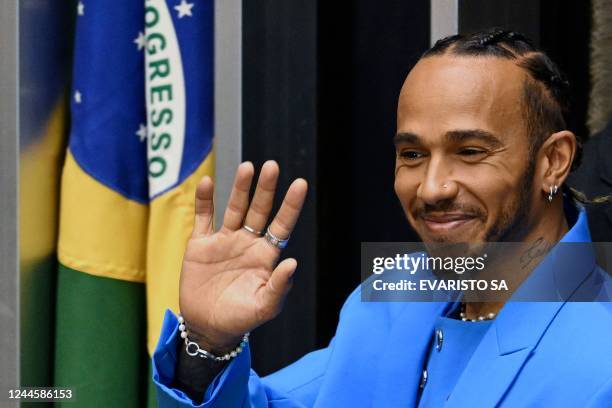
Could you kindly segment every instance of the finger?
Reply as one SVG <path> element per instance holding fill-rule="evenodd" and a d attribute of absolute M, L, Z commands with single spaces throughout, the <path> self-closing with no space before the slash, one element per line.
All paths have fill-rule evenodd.
<path fill-rule="evenodd" d="M 256 189 L 245 219 L 244 224 L 258 231 L 263 230 L 267 222 L 273 203 L 279 172 L 278 164 L 271 159 L 263 164 L 259 177 Z"/>
<path fill-rule="evenodd" d="M 287 258 L 278 264 L 272 273 L 266 284 L 262 289 L 262 304 L 264 308 L 264 313 L 269 320 L 274 317 L 280 312 L 285 297 L 291 288 L 294 273 L 297 267 L 297 261 L 292 258 Z"/>
<path fill-rule="evenodd" d="M 214 185 L 212 179 L 208 176 L 204 176 L 197 185 L 195 195 L 195 213 L 194 226 L 192 236 L 209 235 L 213 233 L 214 206 L 213 202 L 214 190 Z"/>
<path fill-rule="evenodd" d="M 224 216 L 223 227 L 230 230 L 234 231 L 241 228 L 248 206 L 249 196 L 249 192 L 254 172 L 253 164 L 249 162 L 244 162 L 239 165 L 237 169 L 233 187 L 230 196 Z"/>
<path fill-rule="evenodd" d="M 279 210 L 269 227 L 272 234 L 281 239 L 287 239 L 290 235 L 300 214 L 307 192 L 307 182 L 303 179 L 296 179 L 290 186 L 287 192 Z"/>

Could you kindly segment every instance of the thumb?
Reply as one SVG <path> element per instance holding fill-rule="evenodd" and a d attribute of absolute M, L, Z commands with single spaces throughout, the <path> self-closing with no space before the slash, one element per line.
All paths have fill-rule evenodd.
<path fill-rule="evenodd" d="M 287 258 L 278 264 L 272 273 L 266 284 L 262 289 L 262 299 L 266 310 L 266 314 L 269 314 L 268 318 L 272 318 L 280 313 L 284 299 L 291 288 L 293 275 L 297 267 L 297 261 L 292 258 Z"/>

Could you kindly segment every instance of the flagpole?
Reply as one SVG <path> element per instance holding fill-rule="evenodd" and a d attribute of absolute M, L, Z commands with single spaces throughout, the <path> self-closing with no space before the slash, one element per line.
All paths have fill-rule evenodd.
<path fill-rule="evenodd" d="M 0 103 L 0 171 L 0 279 L 0 297 L 2 301 L 0 307 L 0 330 L 3 334 L 0 341 L 3 357 L 0 361 L 0 391 L 18 388 L 20 375 L 19 366 L 19 280 L 18 257 L 18 194 L 19 102 L 17 89 L 19 85 L 18 62 L 19 30 L 17 1 L 13 0 L 4 2 L 0 14 L 0 47 L 2 54 L 0 61 L 0 87 L 3 93 Z M 6 402 L 6 393 L 2 398 L 4 406 L 19 406 L 18 402 Z"/>
<path fill-rule="evenodd" d="M 242 156 L 242 0 L 224 0 L 215 2 L 215 73 L 214 134 L 215 156 L 215 204 L 217 209 L 225 209 L 229 195 L 236 166 L 241 162 Z M 215 212 L 215 225 L 221 225 L 223 217 L 223 210 Z"/>

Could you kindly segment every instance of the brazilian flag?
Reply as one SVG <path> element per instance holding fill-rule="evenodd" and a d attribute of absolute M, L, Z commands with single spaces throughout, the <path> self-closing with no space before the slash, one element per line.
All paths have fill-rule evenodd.
<path fill-rule="evenodd" d="M 78 4 L 70 111 L 71 129 L 61 183 L 55 350 L 54 385 L 75 388 L 76 402 L 65 403 L 71 407 L 137 407 L 155 404 L 148 392 L 151 355 L 160 329 L 164 308 L 178 310 L 178 285 L 182 256 L 192 226 L 195 185 L 203 175 L 213 176 L 213 0 L 80 0 Z"/>

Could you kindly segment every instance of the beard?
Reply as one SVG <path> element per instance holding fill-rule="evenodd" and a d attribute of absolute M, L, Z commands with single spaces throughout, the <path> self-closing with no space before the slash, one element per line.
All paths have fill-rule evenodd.
<path fill-rule="evenodd" d="M 530 229 L 527 221 L 531 206 L 531 201 L 535 170 L 535 159 L 530 153 L 527 167 L 521 177 L 517 194 L 509 205 L 503 210 L 501 215 L 494 225 L 490 227 L 485 236 L 485 242 L 520 242 Z"/>

